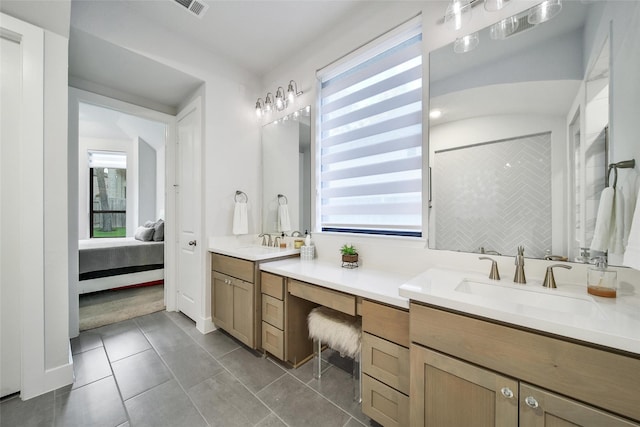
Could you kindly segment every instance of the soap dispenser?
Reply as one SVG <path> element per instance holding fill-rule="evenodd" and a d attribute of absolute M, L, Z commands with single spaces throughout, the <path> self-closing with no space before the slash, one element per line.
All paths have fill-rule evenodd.
<path fill-rule="evenodd" d="M 605 257 L 602 256 L 597 258 L 595 265 L 590 267 L 588 271 L 588 293 L 597 296 L 604 297 L 615 298 L 617 294 L 617 272 L 607 268 L 607 263 Z"/>

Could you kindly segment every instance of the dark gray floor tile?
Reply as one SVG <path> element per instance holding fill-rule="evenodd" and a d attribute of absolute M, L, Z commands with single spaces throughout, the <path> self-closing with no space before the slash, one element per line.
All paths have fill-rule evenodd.
<path fill-rule="evenodd" d="M 103 338 L 104 345 L 110 361 L 113 362 L 151 348 L 151 346 L 142 332 L 137 328 L 125 331 L 117 335 L 113 335 Z"/>
<path fill-rule="evenodd" d="M 187 331 L 189 336 L 193 339 L 213 356 L 219 358 L 232 351 L 240 347 L 241 345 L 231 337 L 221 330 L 214 331 L 204 335 L 194 328 Z"/>
<path fill-rule="evenodd" d="M 108 377 L 79 388 L 72 390 L 68 393 L 55 396 L 55 426 L 70 427 L 101 426 L 110 427 L 117 426 L 127 421 L 125 410 L 113 377 Z"/>
<path fill-rule="evenodd" d="M 224 368 L 208 353 L 200 347 L 196 345 L 192 345 L 173 351 L 167 353 L 162 356 L 164 360 L 176 378 L 185 389 L 185 390 L 221 372 Z"/>
<path fill-rule="evenodd" d="M 369 423 L 369 418 L 361 412 L 361 404 L 354 401 L 353 380 L 352 375 L 332 365 L 322 376 L 320 380 L 314 379 L 307 384 L 325 397 L 356 418 L 363 423 Z"/>
<path fill-rule="evenodd" d="M 151 314 L 138 317 L 135 319 L 138 325 L 143 332 L 148 332 L 164 328 L 170 325 L 172 326 L 176 324 L 166 315 L 168 313 L 165 311 L 161 311 L 159 312 L 151 313 Z"/>
<path fill-rule="evenodd" d="M 71 339 L 71 343 L 72 355 L 103 346 L 102 338 L 101 338 L 100 334 L 91 331 L 87 331 L 79 334 L 79 336 Z"/>
<path fill-rule="evenodd" d="M 54 419 L 54 392 L 50 392 L 43 395 L 24 401 L 17 396 L 0 403 L 0 425 L 5 426 L 52 426 Z"/>
<path fill-rule="evenodd" d="M 354 418 L 351 418 L 345 425 L 345 427 L 362 427 L 369 424 L 364 424 Z"/>
<path fill-rule="evenodd" d="M 167 318 L 169 324 L 161 328 L 145 332 L 147 338 L 159 354 L 162 355 L 190 346 L 195 348 L 196 344 L 186 333 Z"/>
<path fill-rule="evenodd" d="M 256 424 L 265 418 L 271 411 L 234 377 L 224 370 L 223 372 L 202 382 L 188 390 L 189 395 L 211 426 L 231 427 L 235 426 L 242 427 Z"/>
<path fill-rule="evenodd" d="M 314 372 L 313 364 L 314 364 L 313 360 L 310 360 L 304 364 L 296 368 L 286 367 L 287 372 L 294 376 L 304 383 L 308 383 L 313 380 L 313 376 Z M 324 373 L 332 366 L 328 363 L 323 360 L 322 369 Z"/>
<path fill-rule="evenodd" d="M 106 337 L 120 334 L 127 331 L 132 330 L 138 329 L 138 325 L 134 319 L 123 321 L 112 324 L 89 330 L 91 332 L 96 333 L 101 335 L 103 339 Z"/>
<path fill-rule="evenodd" d="M 196 325 L 194 321 L 183 313 L 181 312 L 170 312 L 168 311 L 164 314 L 178 326 L 182 329 L 186 330 L 191 329 L 195 329 Z"/>
<path fill-rule="evenodd" d="M 205 421 L 194 406 L 185 393 L 175 380 L 171 380 L 132 398 L 125 402 L 130 419 L 131 425 L 137 427 L 158 427 L 165 426 L 169 427 L 182 426 L 194 427 L 207 425 Z"/>
<path fill-rule="evenodd" d="M 153 349 L 149 349 L 140 353 L 136 354 L 112 363 L 112 368 L 122 395 L 122 399 L 126 400 L 134 396 L 172 379 L 171 373 L 160 358 Z"/>
<path fill-rule="evenodd" d="M 119 427 L 130 427 L 130 423 L 128 421 L 118 426 Z"/>
<path fill-rule="evenodd" d="M 240 347 L 219 359 L 220 363 L 241 381 L 246 386 L 253 392 L 258 392 L 278 378 L 285 375 L 285 371 L 279 366 L 258 354 L 255 354 L 244 347 Z"/>
<path fill-rule="evenodd" d="M 73 355 L 74 365 L 75 380 L 71 388 L 75 389 L 84 386 L 87 384 L 112 375 L 111 367 L 103 347 L 99 347 L 94 349 Z"/>
<path fill-rule="evenodd" d="M 269 415 L 256 425 L 256 427 L 286 427 L 286 424 L 275 415 L 276 414 L 271 413 Z"/>
<path fill-rule="evenodd" d="M 293 427 L 298 426 L 306 427 L 321 426 L 344 426 L 351 416 L 290 375 L 286 375 L 281 378 L 257 394 L 286 424 Z"/>

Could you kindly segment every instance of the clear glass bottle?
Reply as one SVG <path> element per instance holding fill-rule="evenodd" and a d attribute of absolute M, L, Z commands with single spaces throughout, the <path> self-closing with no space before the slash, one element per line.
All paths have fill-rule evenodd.
<path fill-rule="evenodd" d="M 617 272 L 612 270 L 607 269 L 607 263 L 604 257 L 599 257 L 597 260 L 595 265 L 589 268 L 588 273 L 588 293 L 596 296 L 614 298 L 617 296 Z"/>

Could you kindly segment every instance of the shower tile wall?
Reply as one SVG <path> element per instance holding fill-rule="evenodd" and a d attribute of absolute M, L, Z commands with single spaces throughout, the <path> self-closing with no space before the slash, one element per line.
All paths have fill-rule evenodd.
<path fill-rule="evenodd" d="M 526 257 L 543 257 L 546 250 L 551 249 L 551 137 L 550 133 L 541 134 L 435 153 L 433 172 L 433 211 L 435 215 L 436 248 L 468 252 L 479 252 L 481 247 L 488 251 L 496 251 L 505 255 L 514 255 L 518 245 L 524 245 Z"/>

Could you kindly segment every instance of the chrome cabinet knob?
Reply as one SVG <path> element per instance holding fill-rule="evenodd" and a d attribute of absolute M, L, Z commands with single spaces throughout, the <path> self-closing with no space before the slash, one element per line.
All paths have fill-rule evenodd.
<path fill-rule="evenodd" d="M 514 394 L 512 390 L 511 389 L 507 387 L 503 387 L 500 391 L 501 391 L 502 395 L 507 398 L 513 398 Z"/>
<path fill-rule="evenodd" d="M 538 401 L 532 396 L 527 396 L 525 399 L 525 404 L 531 408 L 535 409 L 539 407 Z"/>

